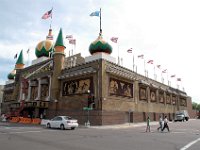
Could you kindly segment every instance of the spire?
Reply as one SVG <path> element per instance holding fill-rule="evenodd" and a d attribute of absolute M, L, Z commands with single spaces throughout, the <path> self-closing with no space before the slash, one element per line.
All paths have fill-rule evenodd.
<path fill-rule="evenodd" d="M 60 28 L 60 30 L 55 44 L 55 48 L 57 46 L 61 46 L 65 47 L 63 41 L 62 28 Z"/>
<path fill-rule="evenodd" d="M 24 66 L 23 54 L 23 50 L 21 50 L 20 54 L 17 60 L 15 67 L 15 69 L 22 69 Z"/>

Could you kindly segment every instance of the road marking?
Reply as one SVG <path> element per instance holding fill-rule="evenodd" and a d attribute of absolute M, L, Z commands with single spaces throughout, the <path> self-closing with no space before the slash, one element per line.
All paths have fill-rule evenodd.
<path fill-rule="evenodd" d="M 199 140 L 200 142 L 200 138 L 197 139 L 189 143 L 179 150 L 185 150 L 192 146 L 194 144 L 198 142 Z"/>
<path fill-rule="evenodd" d="M 0 133 L 1 134 L 15 134 L 28 133 L 34 133 L 43 132 L 41 131 L 25 131 L 21 132 L 9 132 L 5 133 L 4 131 L 4 133 Z"/>

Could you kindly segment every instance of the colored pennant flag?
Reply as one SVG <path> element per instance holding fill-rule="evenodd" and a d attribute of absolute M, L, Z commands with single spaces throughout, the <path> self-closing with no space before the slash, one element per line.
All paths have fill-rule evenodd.
<path fill-rule="evenodd" d="M 173 78 L 177 75 L 171 75 L 171 78 Z"/>
<path fill-rule="evenodd" d="M 52 19 L 52 10 L 54 9 L 52 9 L 48 11 L 42 16 L 42 19 L 48 19 L 50 16 Z"/>
<path fill-rule="evenodd" d="M 143 59 L 144 57 L 144 55 L 142 54 L 137 56 L 139 57 L 137 58 L 139 58 Z"/>
<path fill-rule="evenodd" d="M 110 40 L 115 43 L 117 43 L 118 39 L 118 37 L 112 37 Z"/>
<path fill-rule="evenodd" d="M 28 49 L 27 51 L 27 55 L 29 53 L 30 49 Z"/>
<path fill-rule="evenodd" d="M 99 17 L 100 15 L 100 11 L 97 11 L 93 12 L 89 15 L 91 16 L 95 16 Z"/>
<path fill-rule="evenodd" d="M 161 65 L 157 65 L 157 68 L 160 69 L 161 69 Z"/>
<path fill-rule="evenodd" d="M 146 63 L 150 64 L 153 64 L 153 60 L 150 60 Z"/>
<path fill-rule="evenodd" d="M 132 48 L 131 48 L 127 50 L 128 53 L 132 53 Z"/>
<path fill-rule="evenodd" d="M 73 35 L 66 35 L 66 39 L 69 39 L 73 38 Z"/>
<path fill-rule="evenodd" d="M 166 69 L 162 71 L 162 73 L 166 73 L 167 69 Z"/>
<path fill-rule="evenodd" d="M 15 54 L 14 59 L 18 58 L 17 57 L 17 54 Z"/>
<path fill-rule="evenodd" d="M 181 78 L 177 78 L 177 81 L 181 81 Z"/>
<path fill-rule="evenodd" d="M 69 39 L 69 44 L 77 45 L 76 44 L 76 39 Z"/>

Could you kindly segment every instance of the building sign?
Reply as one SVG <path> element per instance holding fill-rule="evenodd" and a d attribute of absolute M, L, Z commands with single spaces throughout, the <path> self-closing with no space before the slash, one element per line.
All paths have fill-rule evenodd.
<path fill-rule="evenodd" d="M 112 95 L 121 96 L 128 97 L 132 98 L 133 96 L 133 84 L 126 82 L 122 81 L 112 78 L 110 78 L 109 87 L 109 94 Z"/>
<path fill-rule="evenodd" d="M 78 94 L 83 94 L 88 93 L 88 89 L 90 92 L 91 93 L 93 93 L 93 79 L 91 78 L 87 78 L 83 79 L 80 79 L 69 81 L 64 82 L 63 84 L 62 95 L 64 96 Z"/>

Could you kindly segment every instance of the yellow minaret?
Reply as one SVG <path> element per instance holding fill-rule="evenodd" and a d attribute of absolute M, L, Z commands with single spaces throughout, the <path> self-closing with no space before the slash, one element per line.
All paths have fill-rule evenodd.
<path fill-rule="evenodd" d="M 64 60 L 65 56 L 64 51 L 66 47 L 64 45 L 63 40 L 62 29 L 60 29 L 56 42 L 54 47 L 55 51 L 54 49 L 53 60 L 53 74 L 52 78 L 51 95 L 51 99 L 54 100 L 58 100 L 60 89 L 61 91 L 60 86 L 60 80 L 59 82 L 58 78 L 60 75 L 64 65 Z"/>

